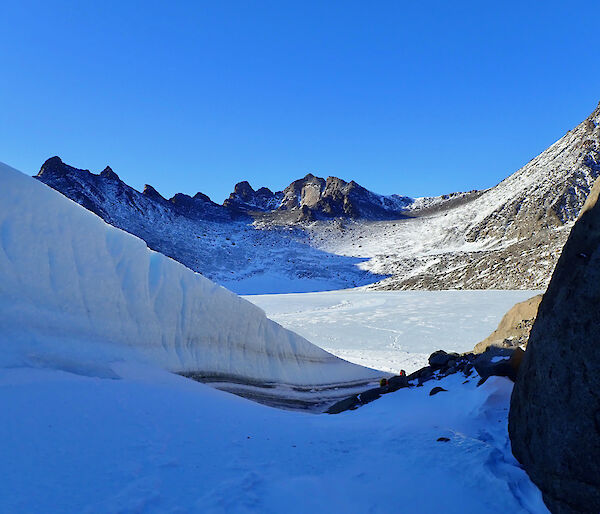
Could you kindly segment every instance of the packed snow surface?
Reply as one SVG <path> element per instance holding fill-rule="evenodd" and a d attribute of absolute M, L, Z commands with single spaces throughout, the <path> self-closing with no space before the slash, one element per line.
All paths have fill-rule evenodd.
<path fill-rule="evenodd" d="M 434 384 L 449 390 L 431 397 L 427 395 L 433 386 L 399 390 L 355 411 L 332 416 L 283 411 L 256 404 L 160 370 L 121 364 L 112 367 L 116 379 L 86 377 L 52 369 L 0 369 L 0 386 L 2 458 L 0 464 L 0 512 L 13 513 L 209 513 L 368 513 L 408 512 L 425 513 L 546 513 L 540 494 L 511 454 L 507 429 L 507 414 L 512 384 L 505 378 L 493 378 L 477 389 L 475 378 L 463 386 L 464 376 L 454 375 Z M 447 436 L 448 442 L 436 441 Z"/>
<path fill-rule="evenodd" d="M 247 296 L 247 299 L 264 309 L 269 317 L 337 356 L 362 365 L 396 373 L 403 369 L 410 373 L 426 365 L 428 357 L 434 350 L 443 349 L 447 351 L 464 352 L 472 350 L 475 345 L 495 330 L 503 315 L 515 304 L 536 295 L 542 291 L 366 291 L 358 289 L 341 291 L 300 294 Z"/>
<path fill-rule="evenodd" d="M 349 383 L 376 377 L 375 372 L 341 360 L 267 318 L 261 309 L 171 259 L 150 250 L 142 240 L 104 223 L 100 218 L 41 183 L 5 165 L 0 164 L 0 343 L 3 348 L 0 365 L 58 367 L 96 376 L 110 376 L 109 363 L 120 360 L 152 363 L 173 371 L 281 384 L 307 385 Z"/>

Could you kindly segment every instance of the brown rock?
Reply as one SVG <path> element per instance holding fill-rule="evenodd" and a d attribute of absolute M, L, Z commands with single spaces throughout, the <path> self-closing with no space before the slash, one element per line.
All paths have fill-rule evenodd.
<path fill-rule="evenodd" d="M 474 353 L 483 353 L 489 346 L 508 347 L 513 347 L 522 345 L 527 343 L 530 331 L 536 317 L 539 305 L 542 299 L 542 295 L 537 295 L 523 302 L 517 303 L 505 314 L 497 328 L 492 334 L 475 346 Z"/>

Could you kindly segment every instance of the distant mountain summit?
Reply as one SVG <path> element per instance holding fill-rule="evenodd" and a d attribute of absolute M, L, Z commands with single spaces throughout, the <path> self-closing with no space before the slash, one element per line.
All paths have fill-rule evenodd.
<path fill-rule="evenodd" d="M 325 180 L 308 173 L 303 179 L 292 182 L 283 192 L 283 199 L 279 209 L 284 210 L 303 209 L 311 213 L 319 213 L 332 217 L 341 217 L 357 219 L 380 219 L 401 218 L 407 205 L 411 203 L 412 199 L 395 195 L 389 196 L 378 195 L 366 189 L 353 181 L 347 182 L 336 177 L 329 177 Z"/>
<path fill-rule="evenodd" d="M 272 213 L 283 212 L 295 213 L 294 217 L 281 217 L 286 220 L 296 222 L 335 217 L 358 219 L 397 219 L 403 217 L 403 211 L 413 200 L 407 197 L 377 195 L 353 181 L 347 182 L 336 177 L 320 178 L 308 173 L 304 178 L 294 181 L 283 191 L 273 192 L 264 186 L 255 191 L 247 181 L 236 184 L 234 190 L 221 206 L 217 204 L 204 194 L 198 191 L 193 197 L 179 192 L 166 201 L 152 186 L 147 184 L 141 194 L 147 199 L 170 207 L 176 213 L 193 218 L 225 221 L 241 216 L 268 212 Z M 144 207 L 138 196 L 140 193 L 123 182 L 108 165 L 101 173 L 97 174 L 67 165 L 58 156 L 46 160 L 36 178 L 104 218 L 110 217 L 110 212 L 106 210 L 106 203 L 114 204 L 114 200 Z"/>
<path fill-rule="evenodd" d="M 296 221 L 309 221 L 321 218 L 339 217 L 357 219 L 394 219 L 403 217 L 405 208 L 414 200 L 396 195 L 384 196 L 373 193 L 353 181 L 347 182 L 336 177 L 321 178 L 309 173 L 304 177 L 291 183 L 285 190 L 274 193 L 264 186 L 255 192 L 247 181 L 236 184 L 234 191 L 224 203 L 226 207 L 243 212 L 259 211 L 264 212 L 297 212 Z"/>
<path fill-rule="evenodd" d="M 234 190 L 229 197 L 225 201 L 223 205 L 228 208 L 242 212 L 257 211 L 261 211 L 265 212 L 277 209 L 280 205 L 283 198 L 283 193 L 279 192 L 273 193 L 269 188 L 263 187 L 255 191 L 246 180 L 236 184 Z"/>
<path fill-rule="evenodd" d="M 142 194 L 122 181 L 116 173 L 108 166 L 97 175 L 87 170 L 78 169 L 64 163 L 57 155 L 48 159 L 42 166 L 36 178 L 98 215 L 110 223 L 114 220 L 115 211 L 124 206 L 132 207 L 136 209 L 142 214 L 155 208 L 159 205 L 172 211 L 174 215 L 178 214 L 197 219 L 203 219 L 208 218 L 223 221 L 232 219 L 232 213 L 227 209 L 211 201 L 209 197 L 200 192 L 192 197 L 182 193 L 178 193 L 168 200 L 164 198 L 151 186 L 146 184 Z"/>

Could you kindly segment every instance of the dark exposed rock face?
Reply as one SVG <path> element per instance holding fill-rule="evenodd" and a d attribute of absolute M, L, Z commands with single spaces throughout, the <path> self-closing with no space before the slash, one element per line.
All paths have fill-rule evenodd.
<path fill-rule="evenodd" d="M 278 207 L 283 197 L 283 192 L 279 192 L 273 193 L 270 189 L 263 187 L 255 191 L 246 180 L 235 185 L 234 191 L 224 203 L 224 206 L 233 210 L 238 210 L 242 212 L 253 211 L 269 211 Z"/>
<path fill-rule="evenodd" d="M 169 201 L 177 212 L 190 218 L 207 219 L 219 220 L 217 219 L 227 220 L 231 218 L 229 211 L 221 206 L 211 201 L 209 197 L 201 193 L 198 193 L 192 197 L 181 193 L 176 193 Z"/>
<path fill-rule="evenodd" d="M 491 346 L 484 352 L 475 356 L 473 364 L 476 371 L 481 378 L 480 384 L 484 382 L 491 376 L 499 376 L 506 377 L 515 382 L 525 352 L 520 347 L 510 347 L 506 348 Z"/>
<path fill-rule="evenodd" d="M 108 166 L 106 166 L 106 167 L 100 174 L 101 177 L 112 180 L 121 182 L 120 181 L 120 179 L 116 173 Z"/>
<path fill-rule="evenodd" d="M 600 184 L 597 180 L 589 196 L 561 254 L 547 291 L 543 297 L 511 399 L 509 430 L 514 454 L 543 493 L 546 504 L 554 513 L 600 513 L 600 207 L 598 200 Z"/>
<path fill-rule="evenodd" d="M 430 355 L 428 361 L 431 368 L 435 369 L 439 369 L 443 368 L 448 365 L 449 361 L 460 356 L 456 353 L 448 353 L 443 350 L 438 350 Z"/>
<path fill-rule="evenodd" d="M 369 219 L 392 219 L 404 217 L 402 212 L 409 200 L 398 196 L 387 197 L 374 194 L 353 181 L 347 182 L 336 177 L 329 177 L 325 179 L 309 174 L 302 179 L 295 181 L 283 191 L 283 198 L 279 210 L 303 209 L 328 217 L 362 218 Z"/>
<path fill-rule="evenodd" d="M 234 191 L 224 203 L 225 207 L 243 212 L 286 212 L 293 211 L 298 215 L 292 218 L 282 216 L 281 219 L 292 219 L 296 221 L 310 221 L 320 218 L 330 218 L 334 217 L 374 219 L 397 219 L 403 217 L 402 211 L 412 200 L 405 197 L 376 195 L 353 181 L 347 182 L 336 177 L 321 178 L 308 173 L 304 178 L 294 181 L 283 191 L 273 192 L 267 188 L 261 188 L 256 191 L 246 181 L 236 184 Z"/>
<path fill-rule="evenodd" d="M 148 184 L 146 184 L 143 189 L 142 194 L 155 201 L 162 202 L 166 202 L 166 199 L 161 195 L 157 192 L 155 188 Z"/>

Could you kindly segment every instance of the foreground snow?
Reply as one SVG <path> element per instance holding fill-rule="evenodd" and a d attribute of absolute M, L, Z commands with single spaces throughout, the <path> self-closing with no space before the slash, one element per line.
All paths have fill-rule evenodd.
<path fill-rule="evenodd" d="M 502 317 L 514 304 L 536 295 L 540 291 L 413 291 L 381 292 L 358 290 L 299 294 L 247 296 L 247 299 L 264 309 L 269 317 L 337 356 L 361 365 L 396 373 L 403 369 L 410 373 L 426 365 L 428 357 L 435 350 L 463 352 L 472 350 L 476 343 L 484 339 L 496 328 Z"/>
<path fill-rule="evenodd" d="M 356 411 L 333 416 L 281 411 L 256 404 L 160 370 L 121 364 L 112 368 L 115 379 L 84 377 L 57 370 L 0 369 L 0 402 L 3 411 L 0 433 L 3 457 L 0 461 L 0 512 L 38 513 L 195 512 L 251 512 L 270 513 L 341 512 L 496 513 L 547 512 L 537 491 L 510 453 L 506 427 L 511 382 L 495 377 L 479 388 L 459 375 L 422 387 L 390 394 Z M 430 388 L 442 384 L 448 391 L 429 398 Z M 437 442 L 438 437 L 448 437 L 450 442 Z"/>
<path fill-rule="evenodd" d="M 119 360 L 152 363 L 164 369 L 238 381 L 298 385 L 350 384 L 376 378 L 379 373 L 346 362 L 326 352 L 267 318 L 262 310 L 178 263 L 148 249 L 143 241 L 105 223 L 98 217 L 39 182 L 0 163 L 0 362 L 0 366 L 30 366 L 60 368 L 96 376 L 111 376 L 110 363 Z"/>

